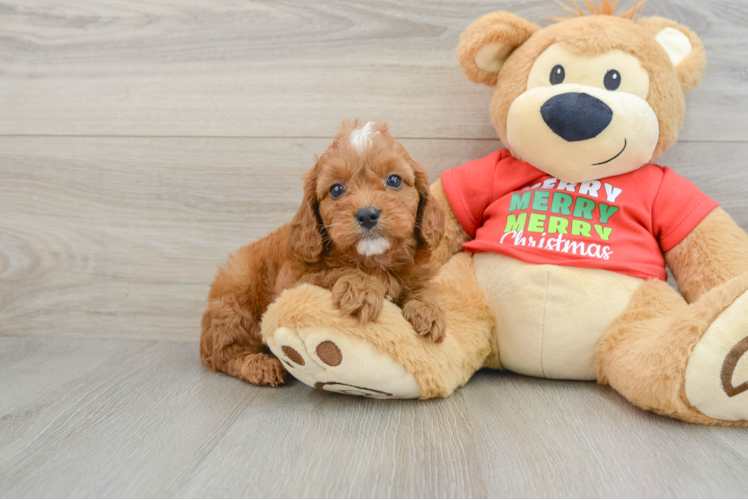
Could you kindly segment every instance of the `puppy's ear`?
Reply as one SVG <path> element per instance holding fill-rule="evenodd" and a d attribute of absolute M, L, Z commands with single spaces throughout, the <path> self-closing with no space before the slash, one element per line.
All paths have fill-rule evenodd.
<path fill-rule="evenodd" d="M 493 87 L 496 83 L 500 70 L 511 53 L 525 42 L 534 33 L 539 30 L 538 26 L 513 14 L 501 11 L 488 14 L 480 18 L 473 23 L 462 33 L 458 47 L 458 56 L 460 64 L 465 74 L 471 81 Z"/>
<path fill-rule="evenodd" d="M 668 55 L 677 72 L 680 83 L 684 93 L 692 90 L 700 84 L 703 72 L 706 66 L 706 55 L 704 46 L 696 34 L 688 28 L 673 21 L 660 17 L 649 17 L 641 19 L 638 23 L 665 51 Z"/>
<path fill-rule="evenodd" d="M 442 208 L 437 200 L 432 196 L 429 184 L 427 171 L 424 165 L 417 162 L 413 162 L 413 168 L 415 175 L 415 185 L 420 197 L 416 222 L 416 238 L 430 250 L 436 250 L 441 242 L 444 235 L 445 216 Z"/>
<path fill-rule="evenodd" d="M 324 247 L 321 231 L 321 222 L 318 215 L 318 204 L 316 190 L 318 168 L 316 164 L 311 170 L 304 175 L 304 198 L 300 207 L 290 224 L 289 243 L 292 254 L 298 259 L 309 263 L 318 261 Z"/>

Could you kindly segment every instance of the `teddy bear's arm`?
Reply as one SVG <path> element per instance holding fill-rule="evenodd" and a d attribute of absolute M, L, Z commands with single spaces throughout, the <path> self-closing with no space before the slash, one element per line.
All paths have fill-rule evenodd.
<path fill-rule="evenodd" d="M 462 251 L 462 243 L 469 241 L 472 239 L 464 229 L 460 223 L 451 207 L 442 183 L 441 179 L 439 179 L 431 185 L 431 192 L 433 197 L 439 202 L 443 209 L 445 214 L 445 226 L 444 237 L 440 245 L 433 253 L 435 260 L 441 265 L 445 264 L 455 254 Z"/>
<path fill-rule="evenodd" d="M 716 208 L 690 233 L 677 245 L 665 254 L 667 264 L 675 278 L 681 293 L 689 303 L 695 301 L 704 293 L 736 276 L 748 272 L 748 236 L 744 230 L 740 228 L 724 210 Z"/>

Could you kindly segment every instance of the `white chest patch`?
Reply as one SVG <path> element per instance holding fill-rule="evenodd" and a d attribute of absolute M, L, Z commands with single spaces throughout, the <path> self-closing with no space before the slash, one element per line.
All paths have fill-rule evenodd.
<path fill-rule="evenodd" d="M 360 240 L 357 246 L 357 250 L 360 255 L 368 256 L 378 255 L 383 253 L 390 248 L 391 244 L 386 238 L 380 237 L 375 238 L 369 238 Z"/>
<path fill-rule="evenodd" d="M 372 146 L 372 137 L 380 132 L 373 132 L 373 127 L 376 123 L 372 121 L 368 121 L 365 125 L 351 132 L 350 137 L 350 142 L 356 149 L 360 153 Z"/>

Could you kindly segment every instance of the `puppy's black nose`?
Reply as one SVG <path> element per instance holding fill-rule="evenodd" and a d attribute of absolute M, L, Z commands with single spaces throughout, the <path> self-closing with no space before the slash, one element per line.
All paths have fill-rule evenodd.
<path fill-rule="evenodd" d="M 595 137 L 603 131 L 612 120 L 613 112 L 604 102 L 588 94 L 582 93 L 565 93 L 554 96 L 544 103 L 541 108 L 541 114 L 545 122 L 553 132 L 565 140 L 570 142 L 587 140 Z"/>
<path fill-rule="evenodd" d="M 375 226 L 378 222 L 380 215 L 380 210 L 374 207 L 365 207 L 359 209 L 356 214 L 357 221 L 360 226 L 365 228 L 370 229 Z"/>

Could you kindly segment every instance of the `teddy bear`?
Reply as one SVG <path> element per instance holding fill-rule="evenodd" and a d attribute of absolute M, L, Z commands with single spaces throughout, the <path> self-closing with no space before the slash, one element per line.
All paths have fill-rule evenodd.
<path fill-rule="evenodd" d="M 442 266 L 433 284 L 447 319 L 446 340 L 436 345 L 417 336 L 396 305 L 387 302 L 378 320 L 364 325 L 334 309 L 329 291 L 306 284 L 286 291 L 268 309 L 262 320 L 263 341 L 295 378 L 317 389 L 377 398 L 432 398 L 448 396 L 482 367 L 504 369 L 534 377 L 596 381 L 610 386 L 640 408 L 693 423 L 748 427 L 748 236 L 716 203 L 674 170 L 652 163 L 676 142 L 685 114 L 684 94 L 699 85 L 706 62 L 704 46 L 690 29 L 665 18 L 641 16 L 641 2 L 625 13 L 615 14 L 611 3 L 603 0 L 601 5 L 589 5 L 590 13 L 567 7 L 573 16 L 542 28 L 509 12 L 493 12 L 477 20 L 461 35 L 458 48 L 459 62 L 469 80 L 494 88 L 489 114 L 504 148 L 441 174 L 430 190 L 446 212 L 445 238 L 435 254 Z M 666 283 L 666 264 L 672 272 L 679 290 Z"/>

